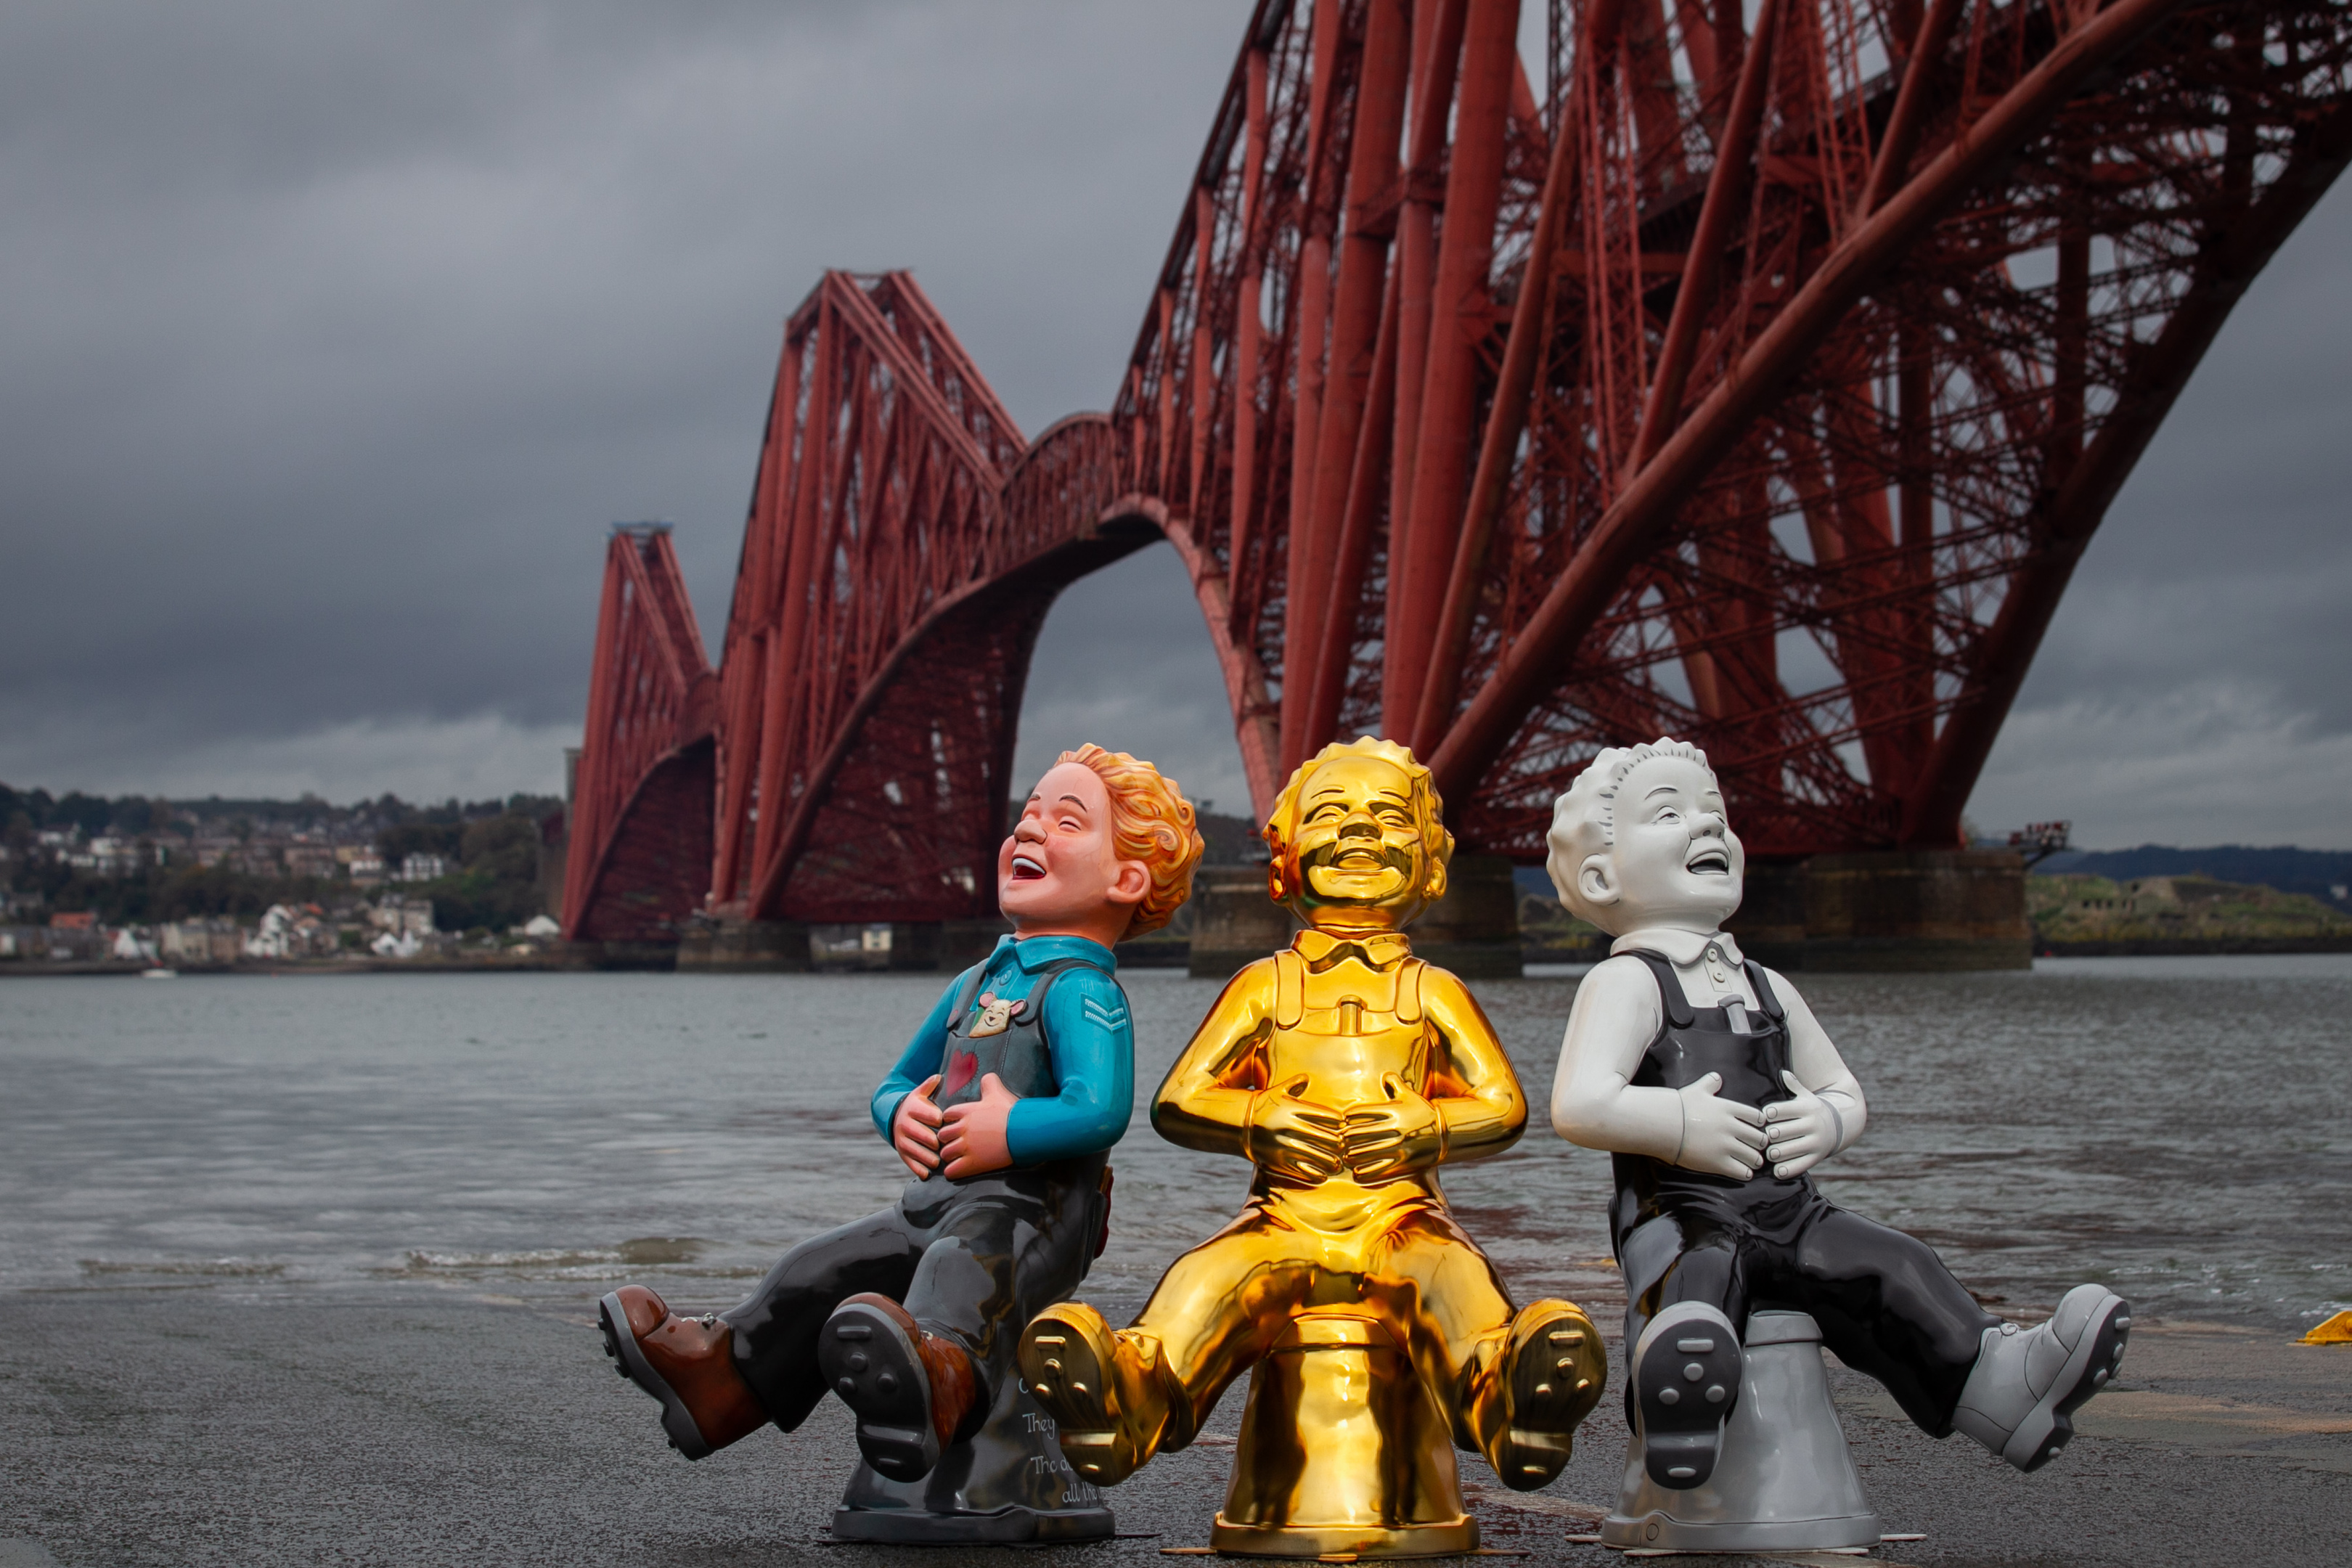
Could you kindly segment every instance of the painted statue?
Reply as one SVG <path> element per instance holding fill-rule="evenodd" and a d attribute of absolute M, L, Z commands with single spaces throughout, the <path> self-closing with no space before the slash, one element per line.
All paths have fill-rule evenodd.
<path fill-rule="evenodd" d="M 2023 1471 L 2044 1465 L 2072 1436 L 2071 1415 L 2116 1372 L 2130 1326 L 2128 1303 L 2095 1283 L 2068 1291 L 2050 1320 L 2029 1331 L 1988 1315 L 1924 1242 L 1827 1202 L 1807 1173 L 1861 1138 L 1868 1114 L 1863 1089 L 1794 985 L 1744 956 L 1721 925 L 1740 905 L 1745 856 L 1703 752 L 1666 740 L 1603 752 L 1556 803 L 1548 868 L 1565 908 L 1614 937 L 1610 956 L 1581 981 L 1568 1024 L 1553 1095 L 1553 1125 L 1565 1140 L 1613 1154 L 1612 1240 L 1627 1289 L 1628 1407 L 1651 1482 L 1685 1492 L 1706 1485 L 1717 1464 L 1726 1419 L 1741 1399 L 1742 1338 L 1755 1304 L 1810 1314 L 1841 1362 L 1880 1381 L 1918 1427 L 1939 1439 L 1958 1428 Z"/>
<path fill-rule="evenodd" d="M 1470 1550 L 1477 1536 L 1460 1502 L 1452 1447 L 1480 1452 L 1507 1486 L 1530 1490 L 1557 1477 L 1605 1381 L 1605 1351 L 1584 1312 L 1561 1300 L 1517 1308 L 1493 1265 L 1449 1212 L 1437 1167 L 1499 1153 L 1521 1136 L 1526 1100 L 1488 1021 L 1459 979 L 1414 957 L 1402 928 L 1444 892 L 1452 845 L 1429 774 L 1402 746 L 1367 739 L 1328 748 L 1293 774 L 1267 822 L 1270 892 L 1304 923 L 1290 948 L 1246 966 L 1230 982 L 1158 1091 L 1153 1125 L 1172 1142 L 1248 1159 L 1256 1172 L 1242 1215 L 1171 1267 L 1131 1326 L 1114 1332 L 1095 1309 L 1072 1301 L 1045 1309 L 1022 1336 L 1021 1368 L 1037 1400 L 1058 1420 L 1064 1453 L 1086 1478 L 1108 1485 L 1190 1442 L 1235 1376 L 1254 1372 L 1233 1484 L 1212 1540 L 1220 1548 L 1276 1556 Z"/>
<path fill-rule="evenodd" d="M 1026 1539 L 1108 1531 L 1109 1517 L 1036 1434 L 1051 1428 L 1023 1395 L 1013 1366 L 1017 1334 L 1034 1313 L 1076 1289 L 1106 1237 L 1110 1182 L 1105 1155 L 1129 1125 L 1133 1096 L 1132 1029 L 1112 945 L 1164 925 L 1184 900 L 1202 847 L 1191 805 L 1150 763 L 1089 745 L 1064 754 L 1038 783 L 998 855 L 998 897 L 1015 931 L 947 987 L 872 1099 L 872 1121 L 913 1177 L 893 1206 L 794 1247 L 740 1306 L 712 1316 L 679 1318 L 652 1290 L 631 1285 L 603 1298 L 600 1313 L 608 1355 L 658 1402 L 671 1445 L 696 1459 L 770 1425 L 792 1431 L 830 1390 L 854 1411 L 863 1466 L 835 1525 L 835 1537 L 898 1540 Z"/>

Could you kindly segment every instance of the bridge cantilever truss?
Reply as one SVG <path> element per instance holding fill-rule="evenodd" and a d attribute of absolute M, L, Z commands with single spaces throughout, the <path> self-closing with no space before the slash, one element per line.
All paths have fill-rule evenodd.
<path fill-rule="evenodd" d="M 985 913 L 1021 689 L 1042 616 L 1062 584 L 1158 536 L 1178 545 L 1220 656 L 1255 804 L 1325 740 L 1366 730 L 1408 740 L 1433 762 L 1467 845 L 1535 858 L 1550 798 L 1601 745 L 1671 731 L 1706 746 L 1758 854 L 1946 844 L 2082 549 L 2246 286 L 2352 157 L 2352 14 L 2326 0 L 1554 0 L 1537 73 L 1520 58 L 1516 0 L 1262 0 L 1252 18 L 1109 416 L 1073 417 L 1028 446 L 909 278 L 829 274 L 789 325 L 711 721 L 709 901 L 753 918 L 917 920 Z M 620 862 L 661 766 L 621 710 L 593 699 L 572 863 Z"/>

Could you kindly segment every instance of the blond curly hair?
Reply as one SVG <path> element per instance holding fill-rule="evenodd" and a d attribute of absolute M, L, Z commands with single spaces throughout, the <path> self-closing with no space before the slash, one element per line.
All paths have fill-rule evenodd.
<path fill-rule="evenodd" d="M 1136 937 L 1164 927 L 1189 897 L 1193 871 L 1204 850 L 1204 842 L 1197 828 L 1195 809 L 1174 782 L 1164 777 L 1152 763 L 1088 743 L 1058 755 L 1055 765 L 1074 763 L 1089 768 L 1103 781 L 1111 805 L 1114 853 L 1118 860 L 1139 860 L 1146 868 L 1150 888 L 1135 910 L 1122 939 Z"/>
<path fill-rule="evenodd" d="M 1283 869 L 1299 823 L 1302 790 L 1307 780 L 1325 763 L 1348 756 L 1368 757 L 1388 763 L 1405 774 L 1410 783 L 1412 804 L 1419 821 L 1430 869 L 1426 895 L 1433 900 L 1442 895 L 1454 846 L 1453 837 L 1444 825 L 1443 802 L 1434 787 L 1432 772 L 1416 759 L 1409 748 L 1393 742 L 1367 735 L 1349 743 L 1330 743 L 1296 770 L 1278 795 L 1262 834 L 1270 849 L 1269 892 L 1275 901 L 1286 904 L 1300 889 L 1287 887 Z"/>

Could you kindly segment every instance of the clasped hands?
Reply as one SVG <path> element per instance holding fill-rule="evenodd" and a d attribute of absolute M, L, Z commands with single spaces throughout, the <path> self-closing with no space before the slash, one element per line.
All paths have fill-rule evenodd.
<path fill-rule="evenodd" d="M 956 1180 L 1012 1166 L 1007 1131 L 1010 1110 L 1021 1098 L 1005 1087 L 998 1075 L 990 1072 L 981 1079 L 982 1098 L 942 1110 L 930 1099 L 942 1079 L 935 1073 L 903 1099 L 892 1119 L 892 1142 L 898 1155 L 917 1179 L 927 1178 L 944 1163 L 945 1174 Z"/>
<path fill-rule="evenodd" d="M 1794 1179 L 1835 1152 L 1841 1134 L 1838 1114 L 1829 1103 L 1805 1087 L 1790 1071 L 1781 1074 L 1792 1098 L 1760 1109 L 1718 1096 L 1722 1075 L 1711 1072 L 1677 1090 L 1682 1102 L 1683 1139 L 1674 1163 L 1683 1167 L 1744 1182 L 1769 1160 L 1775 1178 Z"/>
<path fill-rule="evenodd" d="M 1436 1164 L 1443 1157 L 1444 1123 L 1438 1108 L 1391 1073 L 1384 1076 L 1385 1100 L 1360 1103 L 1344 1111 L 1302 1096 L 1310 1080 L 1305 1074 L 1254 1095 L 1244 1135 L 1245 1154 L 1255 1163 L 1297 1179 L 1319 1183 L 1345 1174 L 1360 1178 L 1393 1176 Z"/>

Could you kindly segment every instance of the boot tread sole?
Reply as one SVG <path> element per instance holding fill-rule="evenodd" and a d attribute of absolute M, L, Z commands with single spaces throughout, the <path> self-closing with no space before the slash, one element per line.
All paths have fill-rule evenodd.
<path fill-rule="evenodd" d="M 821 1330 L 817 1362 L 827 1384 L 856 1415 L 858 1448 L 870 1468 L 892 1480 L 914 1481 L 929 1474 L 938 1462 L 942 1449 L 933 1422 L 929 1375 L 913 1340 L 895 1320 L 872 1306 L 854 1302 L 838 1309 Z"/>
<path fill-rule="evenodd" d="M 1606 1353 L 1598 1332 L 1581 1312 L 1571 1309 L 1536 1323 L 1513 1345 L 1507 1380 L 1508 1415 L 1507 1450 L 1496 1471 L 1506 1485 L 1517 1490 L 1535 1490 L 1557 1478 L 1572 1457 L 1572 1434 L 1600 1401 L 1606 1378 Z"/>
<path fill-rule="evenodd" d="M 2026 1473 L 2040 1469 L 2066 1447 L 2075 1433 L 2071 1415 L 2091 1398 L 2118 1369 L 2128 1341 L 2131 1306 L 2125 1299 L 2111 1295 L 2090 1323 L 2051 1388 L 2020 1424 L 2002 1451 L 2002 1457 Z"/>
<path fill-rule="evenodd" d="M 1723 1423 L 1738 1402 L 1744 1369 L 1744 1351 L 1738 1335 L 1709 1323 L 1707 1331 L 1696 1333 L 1676 1323 L 1637 1350 L 1631 1373 L 1642 1422 L 1646 1471 L 1654 1483 L 1673 1490 L 1691 1489 L 1706 1483 L 1718 1459 Z M 1707 1399 L 1706 1391 L 1719 1387 L 1727 1392 L 1722 1399 Z M 1692 1365 L 1701 1370 L 1696 1378 L 1687 1375 Z M 1684 1349 L 1704 1343 L 1705 1349 Z"/>
<path fill-rule="evenodd" d="M 626 1313 L 616 1291 L 600 1299 L 598 1314 L 605 1354 L 617 1363 L 617 1372 L 656 1400 L 662 1406 L 661 1423 L 670 1445 L 689 1460 L 698 1460 L 711 1451 L 682 1400 L 648 1361 L 629 1325 Z"/>
<path fill-rule="evenodd" d="M 1129 1477 L 1138 1466 L 1129 1456 L 1108 1395 L 1113 1373 L 1088 1334 L 1076 1324 L 1047 1321 L 1044 1327 L 1034 1323 L 1022 1335 L 1017 1352 L 1020 1373 L 1032 1395 L 1056 1423 L 1058 1443 L 1066 1460 L 1093 1485 L 1111 1485 Z"/>

